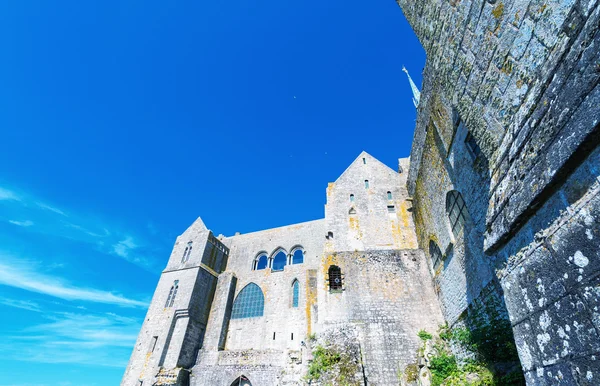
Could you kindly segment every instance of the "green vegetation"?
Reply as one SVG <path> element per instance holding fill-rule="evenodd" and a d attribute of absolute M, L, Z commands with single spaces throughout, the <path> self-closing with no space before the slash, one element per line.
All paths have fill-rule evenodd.
<path fill-rule="evenodd" d="M 486 310 L 486 314 L 470 316 L 469 320 L 472 328 L 463 327 L 449 328 L 447 324 L 440 326 L 438 333 L 439 338 L 434 339 L 433 354 L 429 359 L 433 386 L 461 386 L 465 385 L 474 386 L 510 386 L 525 385 L 512 335 L 512 330 L 507 320 L 499 317 L 498 313 L 493 310 Z M 475 359 L 468 360 L 461 364 L 449 349 L 450 345 L 457 346 L 472 353 Z M 496 370 L 495 365 L 501 363 L 506 368 L 513 364 L 513 370 L 507 373 L 502 373 Z M 421 336 L 431 335 L 422 330 L 417 335 L 426 342 Z M 424 348 L 420 348 L 419 353 L 423 353 Z"/>
<path fill-rule="evenodd" d="M 420 330 L 417 335 L 418 335 L 420 339 L 424 341 L 433 339 L 432 338 L 432 334 L 431 334 L 424 330 Z"/>
<path fill-rule="evenodd" d="M 414 382 L 417 381 L 419 374 L 419 368 L 417 364 L 408 364 L 404 370 L 404 374 L 406 381 L 410 382 Z"/>
<path fill-rule="evenodd" d="M 320 381 L 326 386 L 340 385 L 341 386 L 352 386 L 357 385 L 354 377 L 358 370 L 358 365 L 348 354 L 339 352 L 338 350 L 332 347 L 325 347 L 318 345 L 313 352 L 313 360 L 309 366 L 308 373 L 305 378 L 308 381 Z"/>

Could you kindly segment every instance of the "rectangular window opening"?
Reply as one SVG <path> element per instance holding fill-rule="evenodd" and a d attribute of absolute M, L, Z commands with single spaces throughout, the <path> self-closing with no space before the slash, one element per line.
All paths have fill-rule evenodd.
<path fill-rule="evenodd" d="M 366 164 L 366 158 L 362 158 L 363 162 L 363 164 Z"/>
<path fill-rule="evenodd" d="M 158 336 L 153 336 L 151 340 L 148 352 L 151 353 L 154 351 L 157 343 Z"/>
<path fill-rule="evenodd" d="M 369 180 L 365 180 L 364 183 L 365 181 L 365 188 L 368 189 L 369 187 Z"/>
<path fill-rule="evenodd" d="M 291 335 L 291 340 L 294 340 L 294 336 L 292 332 Z"/>
<path fill-rule="evenodd" d="M 273 332 L 273 340 L 277 339 L 276 338 L 276 332 Z"/>
<path fill-rule="evenodd" d="M 387 209 L 389 213 L 394 213 L 396 212 L 395 207 L 394 205 L 391 205 L 387 206 Z"/>
<path fill-rule="evenodd" d="M 481 152 L 481 150 L 477 143 L 476 139 L 474 138 L 470 132 L 468 132 L 466 137 L 465 139 L 465 143 L 470 151 L 473 157 L 476 159 Z"/>

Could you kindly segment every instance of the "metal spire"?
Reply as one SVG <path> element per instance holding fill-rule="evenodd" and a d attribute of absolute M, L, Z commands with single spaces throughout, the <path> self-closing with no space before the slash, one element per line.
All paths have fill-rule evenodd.
<path fill-rule="evenodd" d="M 416 108 L 418 106 L 420 98 L 420 92 L 416 85 L 415 85 L 406 68 L 403 65 L 402 69 L 406 74 L 408 78 L 412 90 L 413 96 L 413 102 Z"/>

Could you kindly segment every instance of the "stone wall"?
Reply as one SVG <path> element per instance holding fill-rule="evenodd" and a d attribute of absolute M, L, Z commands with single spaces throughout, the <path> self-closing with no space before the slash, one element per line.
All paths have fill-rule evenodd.
<path fill-rule="evenodd" d="M 405 172 L 398 173 L 363 151 L 359 156 L 334 183 L 330 183 L 327 189 L 327 203 L 325 208 L 327 240 L 325 248 L 331 251 L 341 251 L 416 248 L 416 240 L 412 218 L 409 211 L 411 206 L 407 199 L 406 183 L 408 160 L 403 160 Z"/>
<path fill-rule="evenodd" d="M 414 211 L 420 247 L 425 248 L 430 239 L 439 243 L 446 259 L 435 275 L 445 315 L 452 324 L 486 301 L 478 294 L 487 293 L 486 284 L 496 286 L 494 276 L 499 277 L 503 288 L 499 295 L 512 324 L 521 362 L 529 384 L 597 384 L 598 333 L 594 294 L 597 289 L 599 240 L 596 236 L 597 211 L 598 145 L 600 141 L 600 7 L 597 0 L 508 0 L 427 1 L 397 0 L 426 50 L 427 61 L 412 151 L 408 188 L 414 199 Z M 452 189 L 461 191 L 470 214 L 464 233 L 458 239 L 449 232 L 444 200 L 445 193 Z M 465 132 L 470 133 L 482 151 L 470 163 L 465 146 Z"/>
<path fill-rule="evenodd" d="M 319 321 L 317 336 L 345 326 L 350 326 L 357 331 L 366 382 L 375 385 L 398 385 L 398 375 L 408 363 L 415 360 L 420 341 L 417 334 L 420 329 L 436 331 L 443 320 L 432 285 L 425 255 L 419 250 L 337 252 L 324 256 L 319 276 Z M 342 270 L 344 291 L 338 292 L 329 290 L 327 279 L 328 267 L 333 264 L 339 266 Z"/>

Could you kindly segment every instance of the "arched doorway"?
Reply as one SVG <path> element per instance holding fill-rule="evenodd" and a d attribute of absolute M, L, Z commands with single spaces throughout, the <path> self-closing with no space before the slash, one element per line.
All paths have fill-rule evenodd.
<path fill-rule="evenodd" d="M 241 375 L 233 381 L 233 383 L 229 386 L 252 386 L 251 383 L 248 378 L 243 375 Z"/>

